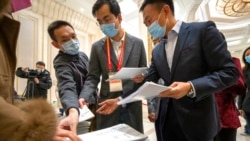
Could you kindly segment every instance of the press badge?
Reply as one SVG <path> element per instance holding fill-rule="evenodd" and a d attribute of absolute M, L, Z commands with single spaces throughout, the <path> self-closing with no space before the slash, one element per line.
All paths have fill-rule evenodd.
<path fill-rule="evenodd" d="M 115 92 L 122 91 L 122 80 L 120 79 L 111 79 L 113 80 L 109 80 L 110 92 Z M 109 73 L 109 78 L 111 78 L 114 74 L 115 73 Z"/>

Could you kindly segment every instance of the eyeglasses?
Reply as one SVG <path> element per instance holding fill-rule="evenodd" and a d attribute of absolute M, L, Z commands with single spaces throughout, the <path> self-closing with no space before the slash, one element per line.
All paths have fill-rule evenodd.
<path fill-rule="evenodd" d="M 96 23 L 98 25 L 96 26 L 101 26 L 103 24 L 108 24 L 113 22 L 118 19 L 116 18 L 118 17 L 116 17 L 113 15 L 108 15 L 106 16 L 102 19 L 100 20 L 99 18 Z"/>

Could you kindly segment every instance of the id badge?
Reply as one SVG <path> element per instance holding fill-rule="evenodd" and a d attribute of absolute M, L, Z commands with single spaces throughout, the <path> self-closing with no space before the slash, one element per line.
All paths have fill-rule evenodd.
<path fill-rule="evenodd" d="M 115 92 L 122 91 L 122 80 L 120 79 L 112 79 L 114 80 L 109 80 L 110 92 Z M 112 72 L 110 73 L 109 74 L 109 78 L 113 76 L 115 74 Z"/>

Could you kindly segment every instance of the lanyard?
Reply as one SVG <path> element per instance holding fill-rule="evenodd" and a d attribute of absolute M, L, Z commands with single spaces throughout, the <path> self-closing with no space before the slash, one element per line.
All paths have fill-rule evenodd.
<path fill-rule="evenodd" d="M 108 63 L 108 69 L 111 73 L 112 69 L 111 57 L 110 52 L 110 41 L 108 36 L 106 39 L 107 56 L 108 61 L 107 59 Z M 124 41 L 122 43 L 120 54 L 118 59 L 117 70 L 119 71 L 121 69 L 123 61 L 124 53 L 125 38 L 124 37 Z M 125 34 L 123 35 L 125 36 Z"/>

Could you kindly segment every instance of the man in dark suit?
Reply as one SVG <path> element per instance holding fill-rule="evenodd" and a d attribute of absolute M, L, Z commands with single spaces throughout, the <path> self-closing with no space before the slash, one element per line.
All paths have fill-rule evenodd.
<path fill-rule="evenodd" d="M 101 81 L 101 86 L 100 93 L 98 98 L 98 102 L 101 102 L 105 100 L 114 98 L 116 101 L 129 91 L 138 87 L 137 79 L 129 80 L 124 80 L 106 81 L 112 73 L 119 71 L 123 67 L 145 67 L 147 66 L 145 49 L 142 40 L 131 35 L 123 30 L 121 26 L 122 18 L 120 8 L 118 2 L 115 0 L 97 0 L 92 9 L 92 13 L 97 20 L 103 33 L 107 36 L 93 43 L 90 57 L 89 68 L 89 72 L 82 91 L 80 95 L 80 99 L 79 101 L 80 105 L 86 104 L 86 102 L 90 103 L 89 98 L 95 94 L 99 82 Z M 115 125 L 121 123 L 126 123 L 140 132 L 143 132 L 142 115 L 142 101 L 137 101 L 126 105 L 120 106 L 110 115 L 96 114 L 96 130 L 101 129 Z"/>
<path fill-rule="evenodd" d="M 215 24 L 210 21 L 206 22 L 186 23 L 175 20 L 174 13 L 174 6 L 172 0 L 144 0 L 140 9 L 142 11 L 144 23 L 147 27 L 151 35 L 155 38 L 163 38 L 159 44 L 154 49 L 152 53 L 152 58 L 150 67 L 145 77 L 145 81 L 152 81 L 157 82 L 161 77 L 163 80 L 165 85 L 170 87 L 169 89 L 160 93 L 158 97 L 161 97 L 158 117 L 156 121 L 156 131 L 158 141 L 212 141 L 220 129 L 220 125 L 217 107 L 214 94 L 216 91 L 229 87 L 235 83 L 239 75 L 238 71 L 234 64 L 231 56 L 227 48 L 226 42 L 216 28 Z M 118 105 L 112 100 L 107 100 L 103 103 L 106 105 L 102 108 L 102 113 L 111 113 Z"/>
<path fill-rule="evenodd" d="M 174 14 L 174 6 L 172 0 L 145 0 L 140 8 L 143 14 L 144 23 L 147 27 L 151 35 L 156 38 L 164 38 L 154 49 L 152 53 L 152 58 L 151 65 L 145 79 L 147 81 L 152 81 L 157 82 L 159 78 L 162 78 L 169 89 L 160 93 L 161 100 L 158 118 L 156 122 L 158 125 L 157 134 L 161 139 L 161 141 L 212 141 L 214 137 L 220 129 L 219 119 L 214 94 L 217 91 L 230 86 L 235 83 L 239 75 L 228 50 L 226 42 L 220 34 L 214 23 L 210 21 L 206 22 L 186 23 L 175 19 Z"/>

